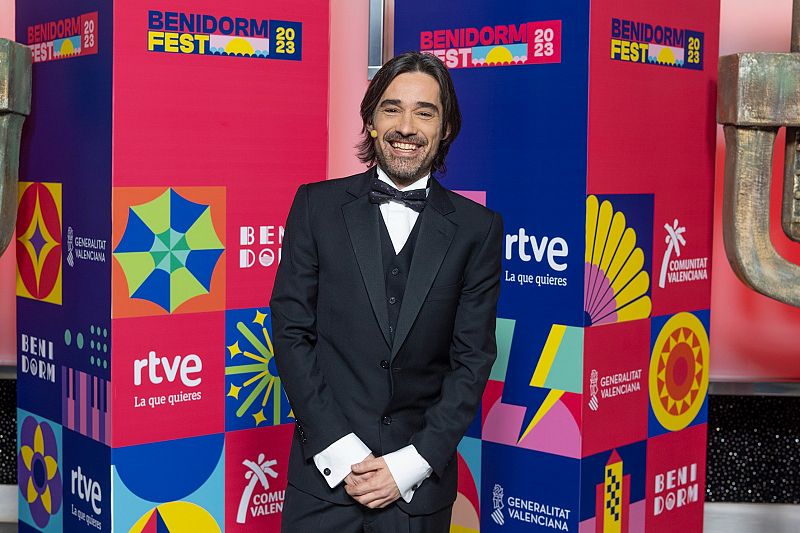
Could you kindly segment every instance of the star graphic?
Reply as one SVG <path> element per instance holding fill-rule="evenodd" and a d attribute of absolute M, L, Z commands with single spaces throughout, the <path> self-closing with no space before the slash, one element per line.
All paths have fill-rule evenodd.
<path fill-rule="evenodd" d="M 237 341 L 232 345 L 227 347 L 230 353 L 232 359 L 235 355 L 236 355 L 242 352 L 239 346 L 239 342 Z"/>
<path fill-rule="evenodd" d="M 265 318 L 267 317 L 267 314 L 261 312 L 257 310 L 255 318 L 254 317 L 253 322 L 258 324 L 262 326 L 263 328 Z"/>
<path fill-rule="evenodd" d="M 241 387 L 239 387 L 233 384 L 230 384 L 230 389 L 227 395 L 227 396 L 232 397 L 238 400 L 238 396 L 241 389 Z"/>
<path fill-rule="evenodd" d="M 263 409 L 262 409 L 252 415 L 255 421 L 255 425 L 257 426 L 263 422 L 266 422 L 266 417 L 264 416 Z"/>

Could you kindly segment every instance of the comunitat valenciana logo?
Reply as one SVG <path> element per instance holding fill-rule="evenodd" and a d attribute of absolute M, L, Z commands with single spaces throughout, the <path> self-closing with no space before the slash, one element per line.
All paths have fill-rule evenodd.
<path fill-rule="evenodd" d="M 180 54 L 231 56 L 266 59 L 302 60 L 302 23 L 298 22 L 197 13 L 150 10 L 148 16 L 147 51 Z"/>
<path fill-rule="evenodd" d="M 260 517 L 282 512 L 285 495 L 285 490 L 270 490 L 270 479 L 277 479 L 278 473 L 273 469 L 277 464 L 277 460 L 267 460 L 265 454 L 260 453 L 256 461 L 246 459 L 241 463 L 245 468 L 244 478 L 245 482 L 237 510 L 236 520 L 237 524 L 246 524 L 248 517 Z"/>
<path fill-rule="evenodd" d="M 420 32 L 420 51 L 435 55 L 441 59 L 448 68 L 466 68 L 557 63 L 561 62 L 561 20 L 556 20 L 542 21 L 431 30 Z"/>
<path fill-rule="evenodd" d="M 666 288 L 667 284 L 679 284 L 696 281 L 708 280 L 708 257 L 681 257 L 682 248 L 687 244 L 685 236 L 686 228 L 680 225 L 678 219 L 674 219 L 673 223 L 664 225 L 665 233 L 665 240 L 667 247 L 663 256 L 658 285 L 661 289 Z"/>

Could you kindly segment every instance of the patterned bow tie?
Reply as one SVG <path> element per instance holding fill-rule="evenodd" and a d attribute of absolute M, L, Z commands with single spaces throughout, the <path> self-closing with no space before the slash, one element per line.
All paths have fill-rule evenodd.
<path fill-rule="evenodd" d="M 424 208 L 426 203 L 427 197 L 426 189 L 416 189 L 408 191 L 401 191 L 374 177 L 371 184 L 371 190 L 369 194 L 370 203 L 381 204 L 393 200 L 397 201 L 420 213 Z"/>

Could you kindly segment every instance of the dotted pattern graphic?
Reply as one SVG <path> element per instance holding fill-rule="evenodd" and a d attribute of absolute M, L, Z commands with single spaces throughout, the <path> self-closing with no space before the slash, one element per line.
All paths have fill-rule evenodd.
<path fill-rule="evenodd" d="M 0 379 L 0 484 L 16 485 L 17 481 L 16 434 L 16 380 L 10 379 Z"/>
<path fill-rule="evenodd" d="M 800 419 L 797 415 L 800 410 L 800 397 L 728 396 L 709 395 L 707 477 L 706 500 L 712 502 L 739 502 L 800 504 Z"/>
<path fill-rule="evenodd" d="M 87 353 L 90 365 L 99 368 L 107 369 L 109 362 L 109 351 L 110 347 L 109 332 L 107 328 L 90 324 L 88 332 L 78 331 L 73 331 L 67 328 L 64 333 L 64 341 L 66 346 L 74 346 L 78 349 Z"/>

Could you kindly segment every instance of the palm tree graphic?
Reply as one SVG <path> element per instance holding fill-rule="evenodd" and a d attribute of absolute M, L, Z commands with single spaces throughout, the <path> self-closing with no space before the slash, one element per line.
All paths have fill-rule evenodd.
<path fill-rule="evenodd" d="M 680 258 L 681 245 L 687 245 L 683 235 L 685 231 L 685 227 L 679 227 L 678 219 L 674 219 L 673 225 L 665 224 L 664 227 L 667 232 L 665 241 L 668 245 L 663 258 L 659 281 L 659 287 L 664 289 L 666 278 L 667 268 L 674 250 L 676 256 Z"/>
<path fill-rule="evenodd" d="M 245 473 L 245 479 L 249 481 L 242 494 L 238 508 L 237 517 L 236 521 L 240 524 L 245 524 L 248 507 L 253 493 L 259 481 L 265 491 L 269 489 L 269 482 L 267 475 L 274 479 L 279 475 L 271 467 L 277 464 L 276 460 L 265 461 L 265 456 L 262 452 L 258 457 L 258 461 L 256 462 L 246 459 L 241 463 L 249 469 Z"/>

